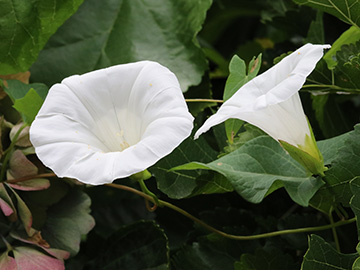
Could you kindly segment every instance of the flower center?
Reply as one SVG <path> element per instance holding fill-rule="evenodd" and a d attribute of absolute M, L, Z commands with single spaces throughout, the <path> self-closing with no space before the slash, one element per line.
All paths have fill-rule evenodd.
<path fill-rule="evenodd" d="M 124 136 L 124 132 L 125 131 L 121 130 L 120 131 L 115 133 L 115 135 L 117 139 L 117 143 L 119 143 L 120 151 L 122 151 L 129 147 L 130 145 L 125 141 Z"/>
<path fill-rule="evenodd" d="M 103 144 L 102 150 L 107 153 L 108 152 L 121 152 L 133 145 L 137 144 L 141 139 L 141 133 L 140 131 L 143 124 L 141 120 L 136 114 L 132 114 L 130 110 L 123 110 L 117 111 L 113 110 L 109 110 L 106 114 L 99 116 L 94 127 L 93 133 L 100 139 Z"/>

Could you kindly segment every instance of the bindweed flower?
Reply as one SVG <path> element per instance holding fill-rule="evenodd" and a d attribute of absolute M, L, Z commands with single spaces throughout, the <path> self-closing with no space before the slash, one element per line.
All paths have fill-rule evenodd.
<path fill-rule="evenodd" d="M 165 67 L 155 62 L 147 61 L 119 65 L 95 71 L 81 75 L 74 75 L 51 87 L 44 103 L 30 129 L 30 139 L 40 160 L 60 177 L 68 177 L 75 178 L 84 183 L 97 185 L 111 182 L 116 179 L 130 176 L 143 171 L 174 150 L 185 138 L 189 136 L 193 127 L 193 118 L 189 112 L 182 93 L 176 76 Z"/>
<path fill-rule="evenodd" d="M 230 118 L 237 118 L 245 121 L 260 128 L 276 140 L 278 140 L 287 151 L 298 161 L 308 169 L 311 173 L 323 175 L 325 168 L 323 164 L 323 159 L 321 154 L 317 147 L 312 131 L 303 110 L 298 92 L 305 82 L 308 75 L 312 72 L 316 65 L 323 55 L 323 50 L 331 47 L 329 45 L 317 45 L 307 44 L 283 59 L 277 64 L 262 74 L 247 83 L 243 86 L 229 99 L 220 107 L 217 113 L 211 116 L 195 134 L 195 139 L 212 127 Z"/>

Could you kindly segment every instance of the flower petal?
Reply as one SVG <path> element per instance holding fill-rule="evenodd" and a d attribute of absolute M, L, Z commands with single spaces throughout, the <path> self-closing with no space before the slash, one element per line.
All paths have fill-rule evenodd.
<path fill-rule="evenodd" d="M 285 58 L 276 65 L 247 83 L 242 87 L 228 100 L 223 104 L 215 115 L 211 116 L 195 134 L 195 139 L 212 127 L 230 118 L 237 118 L 248 122 L 262 129 L 276 140 L 280 139 L 296 146 L 304 142 L 306 134 L 310 136 L 309 128 L 297 93 L 305 82 L 307 77 L 312 71 L 323 55 L 323 50 L 330 47 L 329 45 L 318 45 L 306 44 Z"/>
<path fill-rule="evenodd" d="M 310 136 L 310 131 L 301 103 L 300 98 L 298 93 L 296 93 L 286 101 L 273 105 L 271 105 L 261 110 L 254 112 L 248 112 L 234 109 L 233 107 L 224 107 L 225 111 L 219 109 L 218 113 L 223 115 L 222 119 L 237 118 L 245 121 L 253 125 L 258 127 L 275 139 L 278 140 L 283 140 L 293 145 L 297 146 L 300 142 L 304 142 L 306 135 Z"/>
<path fill-rule="evenodd" d="M 118 178 L 123 178 L 144 170 L 169 153 L 191 134 L 193 118 L 189 112 L 175 75 L 166 68 L 157 63 L 148 61 L 134 63 L 115 66 L 81 75 L 71 76 L 51 88 L 42 108 L 32 125 L 30 131 L 30 138 L 35 147 L 37 154 L 44 164 L 49 167 L 60 177 L 73 177 L 85 183 L 94 184 L 108 183 Z"/>

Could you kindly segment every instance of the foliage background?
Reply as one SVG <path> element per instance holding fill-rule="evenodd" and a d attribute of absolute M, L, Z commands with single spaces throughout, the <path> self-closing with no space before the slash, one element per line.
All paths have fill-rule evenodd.
<path fill-rule="evenodd" d="M 18 265 L 23 257 L 32 254 L 34 267 L 40 267 L 38 257 L 54 264 L 52 269 L 104 269 L 301 269 L 359 269 L 358 228 L 355 223 L 336 228 L 338 241 L 331 230 L 319 231 L 315 234 L 301 233 L 244 241 L 231 240 L 212 233 L 171 209 L 161 208 L 152 213 L 146 210 L 143 198 L 127 192 L 109 187 L 86 187 L 71 180 L 43 177 L 15 191 L 10 179 L 49 172 L 37 160 L 31 145 L 18 143 L 11 132 L 16 133 L 15 124 L 24 121 L 31 124 L 50 86 L 70 75 L 83 73 L 112 65 L 147 59 L 154 60 L 170 68 L 178 77 L 186 98 L 226 99 L 234 84 L 257 74 L 247 74 L 242 61 L 262 72 L 272 66 L 275 58 L 300 47 L 305 43 L 332 44 L 332 48 L 309 77 L 306 85 L 300 93 L 303 105 L 329 169 L 322 185 L 301 185 L 311 181 L 300 175 L 292 175 L 295 185 L 290 184 L 283 179 L 291 170 L 277 172 L 273 182 L 269 182 L 270 171 L 279 164 L 275 158 L 257 150 L 257 145 L 265 145 L 281 155 L 286 155 L 277 143 L 252 126 L 231 122 L 217 126 L 198 140 L 188 139 L 170 155 L 149 169 L 153 177 L 145 183 L 162 199 L 173 203 L 216 228 L 235 235 L 250 235 L 281 230 L 326 225 L 333 220 L 347 220 L 359 214 L 360 130 L 353 127 L 359 122 L 360 60 L 360 3 L 355 0 L 273 0 L 207 0 L 193 1 L 113 0 L 55 1 L 51 3 L 45 0 L 23 1 L 0 0 L 0 74 L 4 75 L 0 102 L 1 124 L 1 173 L 0 206 L 4 213 L 0 219 L 0 229 L 3 239 L 0 265 L 10 265 L 13 257 Z M 269 170 L 253 183 L 243 175 L 240 164 L 235 178 L 211 165 L 220 161 L 233 165 L 235 157 L 248 152 Z M 195 118 L 195 131 L 216 109 L 216 102 L 188 103 Z M 169 169 L 193 161 L 208 165 L 210 170 L 169 171 Z M 129 179 L 120 179 L 116 183 L 139 187 Z M 49 246 L 70 253 L 66 254 L 49 250 Z M 262 61 L 252 62 L 254 56 Z"/>

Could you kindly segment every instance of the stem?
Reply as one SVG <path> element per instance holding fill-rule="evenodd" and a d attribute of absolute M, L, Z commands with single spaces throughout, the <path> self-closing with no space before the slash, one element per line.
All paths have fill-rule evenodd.
<path fill-rule="evenodd" d="M 221 103 L 225 102 L 223 100 L 211 99 L 202 99 L 196 98 L 198 99 L 185 99 L 186 102 L 212 102 Z"/>
<path fill-rule="evenodd" d="M 161 205 L 161 203 L 160 205 L 159 200 L 156 195 L 149 190 L 145 184 L 143 179 L 138 179 L 138 181 L 143 192 L 145 194 L 149 195 L 152 199 L 151 201 L 156 205 L 162 206 Z"/>
<path fill-rule="evenodd" d="M 272 237 L 280 235 L 299 233 L 318 231 L 325 230 L 341 226 L 352 223 L 356 221 L 356 217 L 352 218 L 353 219 L 339 221 L 328 225 L 319 226 L 315 227 L 310 227 L 284 230 L 266 233 L 248 236 L 242 236 L 229 234 L 219 230 L 205 223 L 199 219 L 193 216 L 184 210 L 172 204 L 165 201 L 159 200 L 160 205 L 167 207 L 176 211 L 194 221 L 208 230 L 224 237 L 236 240 L 252 240 L 256 239 Z M 128 191 L 143 197 L 146 199 L 155 203 L 154 198 L 140 191 L 130 187 L 122 185 L 116 184 L 104 184 L 107 186 Z"/>
<path fill-rule="evenodd" d="M 311 88 L 323 88 L 318 91 L 324 90 L 322 89 L 324 88 L 328 88 L 337 92 L 341 91 L 342 92 L 346 92 L 350 94 L 359 94 L 360 90 L 360 89 L 344 88 L 340 87 L 336 85 L 332 85 L 318 84 L 307 84 L 302 86 L 302 89 Z"/>
<path fill-rule="evenodd" d="M 319 84 L 306 84 L 308 85 L 303 85 L 302 88 L 326 88 L 339 89 L 337 90 L 343 89 L 335 85 L 331 85 Z"/>
<path fill-rule="evenodd" d="M 4 125 L 6 128 L 10 128 L 10 129 L 14 127 L 14 123 L 13 125 L 12 123 L 7 121 L 4 119 L 3 121 Z"/>
<path fill-rule="evenodd" d="M 334 226 L 331 228 L 335 244 L 336 248 L 339 253 L 341 252 L 340 247 L 339 241 L 336 229 Z M 331 211 L 329 215 L 330 225 L 334 225 L 335 224 L 334 221 L 333 217 L 331 213 Z"/>
<path fill-rule="evenodd" d="M 23 124 L 16 133 L 8 148 L 5 150 L 3 154 L 5 155 L 4 161 L 3 161 L 0 174 L 0 182 L 2 182 L 4 181 L 7 167 L 7 164 L 13 151 L 13 149 L 21 132 L 27 125 L 28 124 Z"/>

